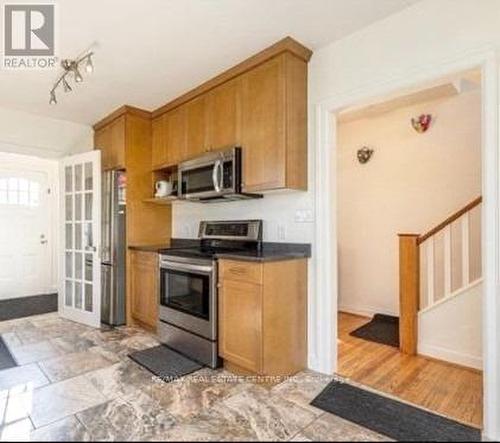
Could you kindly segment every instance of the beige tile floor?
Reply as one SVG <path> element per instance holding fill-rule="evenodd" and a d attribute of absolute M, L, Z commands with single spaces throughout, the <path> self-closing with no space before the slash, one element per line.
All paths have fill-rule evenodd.
<path fill-rule="evenodd" d="M 20 366 L 0 372 L 0 440 L 67 441 L 115 440 L 171 440 L 175 441 L 266 440 L 315 441 L 319 440 L 344 441 L 378 441 L 384 439 L 379 435 L 310 406 L 309 403 L 331 379 L 312 372 L 306 372 L 272 387 L 258 386 L 247 379 L 233 376 L 227 372 L 204 369 L 174 382 L 164 383 L 126 357 L 130 352 L 158 345 L 155 337 L 140 329 L 124 328 L 96 330 L 59 318 L 57 314 L 48 314 L 0 323 L 0 332 Z"/>

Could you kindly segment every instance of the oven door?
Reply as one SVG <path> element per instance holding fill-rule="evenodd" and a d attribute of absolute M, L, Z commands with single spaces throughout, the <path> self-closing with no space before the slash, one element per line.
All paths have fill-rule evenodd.
<path fill-rule="evenodd" d="M 160 267 L 160 320 L 200 336 L 214 341 L 217 337 L 217 304 L 216 265 L 200 265 L 172 262 L 162 260 Z"/>

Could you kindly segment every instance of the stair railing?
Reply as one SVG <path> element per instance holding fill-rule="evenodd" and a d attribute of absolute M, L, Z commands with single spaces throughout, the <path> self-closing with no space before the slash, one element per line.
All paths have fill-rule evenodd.
<path fill-rule="evenodd" d="M 442 222 L 424 234 L 399 234 L 399 249 L 400 323 L 399 328 L 401 352 L 412 355 L 417 354 L 418 332 L 418 313 L 423 304 L 427 309 L 452 297 L 455 293 L 471 284 L 471 255 L 470 246 L 471 240 L 470 217 L 471 212 L 482 203 L 482 197 L 478 197 Z M 460 247 L 461 255 L 452 254 L 452 224 L 455 228 L 458 223 L 461 235 Z M 452 280 L 452 269 L 457 269 L 456 256 L 461 260 L 461 281 L 459 287 L 453 287 Z M 438 236 L 442 236 L 442 256 L 436 261 L 436 244 Z M 436 294 L 437 278 L 436 271 L 439 271 L 440 281 L 442 288 L 440 297 Z"/>

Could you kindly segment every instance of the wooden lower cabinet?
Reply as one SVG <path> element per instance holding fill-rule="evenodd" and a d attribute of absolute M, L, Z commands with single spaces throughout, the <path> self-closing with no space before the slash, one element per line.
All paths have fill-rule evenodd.
<path fill-rule="evenodd" d="M 283 376 L 295 374 L 306 367 L 307 341 L 307 261 L 303 259 L 285 261 L 257 263 L 223 260 L 219 260 L 219 353 L 226 365 L 260 375 Z"/>
<path fill-rule="evenodd" d="M 158 316 L 158 253 L 131 250 L 129 264 L 129 287 L 130 295 L 129 299 L 131 303 L 130 309 L 130 313 L 133 320 L 139 321 L 143 325 L 155 329 L 157 324 Z"/>

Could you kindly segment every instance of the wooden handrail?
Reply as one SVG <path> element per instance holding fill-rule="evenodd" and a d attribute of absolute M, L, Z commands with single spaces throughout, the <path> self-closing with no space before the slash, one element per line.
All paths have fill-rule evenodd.
<path fill-rule="evenodd" d="M 445 220 L 430 230 L 426 233 L 421 235 L 418 239 L 418 244 L 420 244 L 437 233 L 443 229 L 448 225 L 452 223 L 468 212 L 474 208 L 478 205 L 482 203 L 482 195 L 471 202 L 461 209 L 450 216 Z"/>

